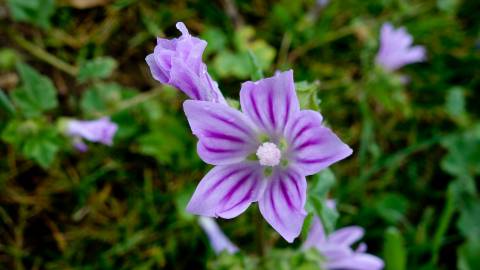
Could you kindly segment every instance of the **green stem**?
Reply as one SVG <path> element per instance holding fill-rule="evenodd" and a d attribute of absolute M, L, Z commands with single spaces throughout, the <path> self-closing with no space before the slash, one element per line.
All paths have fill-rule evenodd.
<path fill-rule="evenodd" d="M 152 99 L 160 94 L 162 89 L 161 87 L 157 87 L 150 90 L 151 91 L 141 93 L 132 98 L 129 99 L 122 102 L 114 109 L 110 111 L 106 114 L 111 115 L 121 111 L 126 110 L 130 108 L 145 102 Z"/>
<path fill-rule="evenodd" d="M 255 214 L 256 234 L 257 253 L 260 259 L 260 265 L 262 265 L 262 261 L 265 255 L 265 240 L 264 227 L 263 218 L 258 208 Z"/>
<path fill-rule="evenodd" d="M 8 33 L 11 38 L 21 47 L 27 51 L 32 55 L 49 64 L 57 68 L 58 69 L 63 71 L 72 76 L 76 76 L 78 69 L 74 66 L 67 63 L 53 55 L 49 53 L 43 49 L 28 41 L 16 33 L 10 30 Z"/>
<path fill-rule="evenodd" d="M 432 257 L 431 262 L 433 266 L 437 263 L 440 249 L 442 244 L 445 233 L 446 233 L 453 215 L 455 211 L 455 202 L 453 194 L 451 191 L 451 185 L 447 192 L 447 199 L 442 214 L 440 218 L 440 222 L 434 235 L 432 243 Z"/>

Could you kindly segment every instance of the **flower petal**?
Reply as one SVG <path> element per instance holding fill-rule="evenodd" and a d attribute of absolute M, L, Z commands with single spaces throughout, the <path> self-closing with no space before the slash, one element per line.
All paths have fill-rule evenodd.
<path fill-rule="evenodd" d="M 280 73 L 272 77 L 253 82 L 249 81 L 242 84 L 240 95 L 240 99 L 242 110 L 255 123 L 265 132 L 272 136 L 280 136 L 287 123 L 299 110 L 299 105 L 297 96 L 296 96 L 292 70 Z"/>
<path fill-rule="evenodd" d="M 220 166 L 215 167 L 201 180 L 188 204 L 187 209 L 190 213 L 211 217 L 233 218 L 245 211 L 251 203 L 257 201 L 265 188 L 265 183 L 260 165 L 249 163 L 239 163 L 239 164 Z"/>
<path fill-rule="evenodd" d="M 413 42 L 413 38 L 404 27 L 402 27 L 395 29 L 391 23 L 383 23 L 380 33 L 380 45 L 379 50 L 375 59 L 376 63 L 382 66 L 385 70 L 392 71 L 396 70 L 407 64 L 424 61 L 426 58 L 426 49 L 422 46 L 412 46 Z"/>
<path fill-rule="evenodd" d="M 350 227 L 345 227 L 338 230 L 337 230 L 328 236 L 328 242 L 330 243 L 334 243 L 338 245 L 341 245 L 350 246 L 357 241 L 363 237 L 364 233 L 364 229 L 358 226 L 348 226 Z"/>
<path fill-rule="evenodd" d="M 209 239 L 211 245 L 216 254 L 218 254 L 225 250 L 229 253 L 233 254 L 234 253 L 238 252 L 238 247 L 233 244 L 222 231 L 218 225 L 213 218 L 205 217 L 199 217 L 199 223 L 207 235 Z"/>
<path fill-rule="evenodd" d="M 179 89 L 192 99 L 216 102 L 227 104 L 218 87 L 217 83 L 213 81 L 207 71 L 206 65 L 202 62 L 202 55 L 207 44 L 207 42 L 198 38 L 191 36 L 183 23 L 179 22 L 176 26 L 180 30 L 182 34 L 179 38 L 169 39 L 158 38 L 154 52 L 145 58 L 154 79 L 162 83 L 171 85 Z"/>
<path fill-rule="evenodd" d="M 306 178 L 299 173 L 290 169 L 282 172 L 274 172 L 268 181 L 268 185 L 263 195 L 259 201 L 259 207 L 263 216 L 270 225 L 287 241 L 291 243 L 300 233 L 306 213 L 304 208 L 306 197 Z"/>
<path fill-rule="evenodd" d="M 314 219 L 308 234 L 307 238 L 304 243 L 302 247 L 302 248 L 307 249 L 314 247 L 320 248 L 318 247 L 322 246 L 326 241 L 326 238 L 324 229 L 320 219 L 318 217 L 314 217 Z"/>
<path fill-rule="evenodd" d="M 184 102 L 184 110 L 193 133 L 199 138 L 197 150 L 199 155 L 205 162 L 216 165 L 234 164 L 245 160 L 248 155 L 255 153 L 258 143 L 258 139 L 250 120 L 240 112 L 225 105 L 211 102 L 188 100 Z"/>
<path fill-rule="evenodd" d="M 326 267 L 327 269 L 334 270 L 346 269 L 351 270 L 379 270 L 384 268 L 384 262 L 379 258 L 370 254 L 358 253 L 353 253 L 352 256 L 348 256 L 341 259 L 333 260 L 327 260 Z"/>
<path fill-rule="evenodd" d="M 321 115 L 317 112 L 309 110 L 303 110 L 297 114 L 295 119 L 292 120 L 286 128 L 286 137 L 289 148 L 289 157 L 301 170 L 304 175 L 309 175 L 314 174 L 336 162 L 348 156 L 352 153 L 352 149 L 341 141 L 331 130 L 323 126 Z"/>
<path fill-rule="evenodd" d="M 96 142 L 101 143 L 107 145 L 113 145 L 113 138 L 115 134 L 119 127 L 107 117 L 103 117 L 96 120 L 86 121 L 75 120 L 71 120 L 68 122 L 67 131 L 68 134 L 73 137 L 80 137 L 85 139 L 91 142 Z"/>

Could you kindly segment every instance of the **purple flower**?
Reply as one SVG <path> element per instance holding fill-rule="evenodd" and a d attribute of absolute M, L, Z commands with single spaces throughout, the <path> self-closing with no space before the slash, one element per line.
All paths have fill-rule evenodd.
<path fill-rule="evenodd" d="M 216 254 L 220 254 L 224 250 L 232 254 L 238 252 L 238 248 L 227 238 L 221 230 L 218 225 L 213 218 L 205 217 L 199 217 L 199 223 L 207 235 L 211 245 Z"/>
<path fill-rule="evenodd" d="M 329 0 L 316 0 L 316 4 L 320 7 L 324 7 L 331 1 Z"/>
<path fill-rule="evenodd" d="M 90 121 L 70 120 L 67 125 L 67 134 L 74 138 L 74 145 L 79 151 L 84 152 L 89 148 L 85 145 L 81 139 L 84 139 L 91 142 L 96 142 L 101 143 L 107 145 L 112 145 L 114 136 L 118 128 L 116 124 L 110 121 L 109 117 L 104 117 L 99 119 Z"/>
<path fill-rule="evenodd" d="M 426 49 L 422 46 L 412 46 L 413 40 L 412 36 L 408 33 L 404 27 L 396 29 L 389 23 L 384 23 L 381 29 L 380 38 L 380 48 L 377 54 L 375 61 L 385 69 L 389 71 L 394 71 L 408 64 L 425 61 L 426 57 Z"/>
<path fill-rule="evenodd" d="M 218 85 L 208 74 L 206 65 L 202 61 L 202 54 L 208 42 L 191 36 L 183 23 L 179 22 L 175 26 L 183 33 L 179 38 L 175 38 L 171 40 L 167 39 L 157 38 L 157 43 L 153 53 L 146 56 L 146 61 L 150 68 L 153 77 L 161 83 L 168 84 L 177 88 L 184 92 L 190 98 L 196 100 L 202 100 L 222 103 L 226 102 L 218 87 Z"/>
<path fill-rule="evenodd" d="M 350 246 L 364 236 L 364 232 L 363 228 L 356 226 L 345 227 L 336 231 L 329 235 L 325 235 L 324 229 L 319 218 L 315 217 L 314 221 L 307 238 L 303 246 L 304 249 L 315 248 L 326 258 L 325 268 L 329 270 L 378 270 L 383 269 L 384 265 L 383 261 L 379 258 L 370 254 L 365 253 L 367 248 L 365 244 L 362 242 L 354 252 Z"/>
<path fill-rule="evenodd" d="M 243 113 L 223 104 L 202 101 L 188 100 L 184 102 L 184 109 L 193 133 L 199 138 L 197 149 L 200 158 L 210 164 L 217 165 L 202 179 L 188 205 L 187 210 L 192 213 L 211 217 L 234 218 L 246 210 L 251 203 L 258 201 L 261 213 L 268 223 L 290 243 L 299 235 L 306 213 L 304 209 L 306 197 L 306 176 L 313 174 L 350 155 L 353 151 L 345 144 L 329 129 L 322 124 L 322 117 L 318 112 L 309 110 L 300 110 L 294 87 L 293 72 L 288 71 L 256 82 L 244 82 L 240 94 L 240 102 Z"/>

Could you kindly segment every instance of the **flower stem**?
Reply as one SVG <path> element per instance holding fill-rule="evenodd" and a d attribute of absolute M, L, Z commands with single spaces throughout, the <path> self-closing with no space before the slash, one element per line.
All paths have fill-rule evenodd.
<path fill-rule="evenodd" d="M 106 114 L 111 115 L 121 111 L 125 110 L 140 104 L 152 99 L 157 96 L 161 93 L 162 87 L 155 87 L 149 91 L 141 93 L 132 98 L 126 100 L 122 102 L 112 110 L 111 110 Z"/>
<path fill-rule="evenodd" d="M 72 76 L 76 76 L 78 71 L 77 67 L 69 64 L 53 55 L 49 53 L 45 50 L 39 47 L 25 39 L 19 35 L 12 31 L 8 31 L 9 36 L 15 41 L 17 45 L 29 52 L 32 55 L 62 71 Z"/>
<path fill-rule="evenodd" d="M 259 210 L 259 208 L 255 213 L 256 233 L 256 237 L 257 253 L 260 259 L 260 265 L 262 262 L 263 257 L 264 259 L 265 253 L 265 242 L 264 225 L 263 218 Z"/>

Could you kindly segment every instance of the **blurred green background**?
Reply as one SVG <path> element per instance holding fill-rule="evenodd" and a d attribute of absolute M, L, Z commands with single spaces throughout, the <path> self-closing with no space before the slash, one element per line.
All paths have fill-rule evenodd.
<path fill-rule="evenodd" d="M 336 226 L 359 225 L 366 229 L 365 240 L 370 252 L 385 259 L 387 270 L 420 269 L 450 269 L 475 270 L 480 268 L 480 199 L 477 192 L 480 164 L 480 2 L 473 0 L 402 1 L 398 0 L 332 0 L 323 8 L 314 1 L 157 0 L 0 0 L 0 213 L 0 269 L 319 269 L 297 248 L 306 234 L 290 246 L 265 224 L 266 255 L 257 253 L 258 239 L 252 221 L 257 218 L 258 209 L 253 207 L 236 219 L 220 222 L 221 228 L 243 251 L 237 255 L 214 254 L 195 217 L 185 212 L 185 206 L 197 184 L 209 168 L 197 156 L 195 142 L 181 109 L 185 96 L 179 91 L 159 84 L 152 79 L 144 59 L 153 49 L 156 36 L 172 38 L 179 36 L 174 24 L 182 20 L 193 34 L 209 41 L 204 60 L 226 97 L 237 100 L 241 82 L 249 79 L 254 70 L 249 55 L 251 51 L 265 75 L 270 76 L 277 70 L 293 69 L 302 108 L 319 109 L 329 125 L 355 151 L 352 156 L 309 180 L 309 202 L 329 190 L 329 196 L 337 201 L 339 216 Z M 394 73 L 383 72 L 374 65 L 380 27 L 385 22 L 407 27 L 417 44 L 427 47 L 427 62 L 407 66 Z M 63 117 L 92 119 L 108 115 L 120 126 L 113 147 L 91 144 L 88 153 L 77 153 L 60 131 Z M 35 94 L 25 97 L 25 89 Z M 405 76 L 410 83 L 400 83 Z"/>

